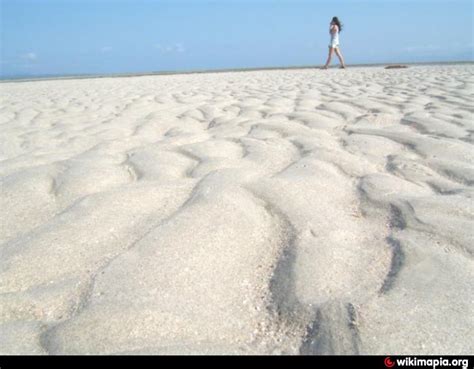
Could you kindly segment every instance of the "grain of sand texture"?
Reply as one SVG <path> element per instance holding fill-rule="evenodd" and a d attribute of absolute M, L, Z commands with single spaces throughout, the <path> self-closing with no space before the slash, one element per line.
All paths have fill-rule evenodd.
<path fill-rule="evenodd" d="M 1 191 L 0 300 L 0 353 L 5 354 L 470 354 L 474 352 L 473 132 L 474 64 L 415 66 L 401 70 L 384 70 L 382 66 L 341 70 L 285 70 L 4 83 L 0 84 L 1 103 L 0 170 Z"/>

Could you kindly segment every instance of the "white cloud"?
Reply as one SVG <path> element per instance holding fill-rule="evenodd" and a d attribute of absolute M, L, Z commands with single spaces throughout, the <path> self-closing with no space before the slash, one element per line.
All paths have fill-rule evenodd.
<path fill-rule="evenodd" d="M 181 53 L 185 52 L 185 49 L 183 44 L 179 43 L 177 43 L 176 45 L 175 43 L 175 48 L 176 52 Z"/>
<path fill-rule="evenodd" d="M 177 43 L 173 44 L 169 44 L 165 45 L 161 44 L 155 44 L 154 47 L 158 49 L 160 53 L 183 53 L 186 51 L 184 45 L 181 43 Z"/>
<path fill-rule="evenodd" d="M 28 52 L 28 53 L 21 55 L 21 58 L 28 61 L 34 61 L 38 58 L 36 53 L 34 52 Z"/>

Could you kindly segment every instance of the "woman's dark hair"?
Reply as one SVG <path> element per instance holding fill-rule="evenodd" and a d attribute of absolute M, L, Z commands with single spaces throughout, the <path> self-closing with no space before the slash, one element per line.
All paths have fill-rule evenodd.
<path fill-rule="evenodd" d="M 340 33 L 342 30 L 342 25 L 338 18 L 339 17 L 333 17 L 331 23 L 333 23 L 337 25 Z"/>

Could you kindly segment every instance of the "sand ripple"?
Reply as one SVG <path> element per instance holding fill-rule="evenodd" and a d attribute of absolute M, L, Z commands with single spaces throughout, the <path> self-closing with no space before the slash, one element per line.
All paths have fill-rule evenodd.
<path fill-rule="evenodd" d="M 0 83 L 1 100 L 0 175 L 1 190 L 0 279 L 0 352 L 4 354 L 218 353 L 311 354 L 468 354 L 474 351 L 472 333 L 474 329 L 473 204 L 474 69 L 472 65 L 412 67 L 401 70 L 358 68 L 341 71 L 296 70 L 12 83 Z"/>

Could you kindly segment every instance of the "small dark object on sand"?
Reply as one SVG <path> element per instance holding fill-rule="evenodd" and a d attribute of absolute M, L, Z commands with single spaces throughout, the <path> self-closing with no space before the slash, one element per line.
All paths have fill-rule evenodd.
<path fill-rule="evenodd" d="M 405 68 L 409 68 L 405 65 L 388 65 L 390 66 L 386 66 L 385 69 L 394 69 Z"/>

